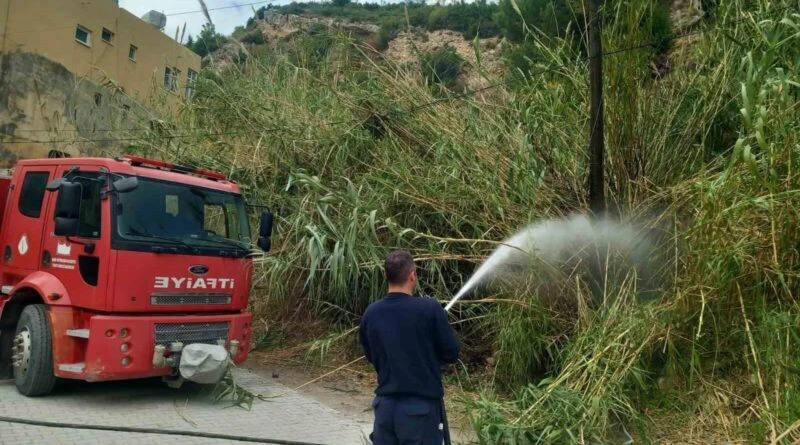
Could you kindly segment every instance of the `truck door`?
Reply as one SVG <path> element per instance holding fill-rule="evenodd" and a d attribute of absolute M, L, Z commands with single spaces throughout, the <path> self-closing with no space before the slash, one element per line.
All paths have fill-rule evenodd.
<path fill-rule="evenodd" d="M 108 272 L 112 261 L 110 257 L 109 199 L 101 199 L 101 191 L 106 188 L 106 176 L 95 166 L 84 166 L 76 173 L 70 174 L 69 181 L 81 183 L 82 187 L 78 229 L 78 235 L 74 237 L 56 236 L 54 219 L 58 192 L 52 193 L 48 208 L 48 215 L 45 228 L 43 251 L 47 271 L 62 281 L 69 291 L 72 305 L 85 308 L 100 310 L 105 310 L 105 294 Z M 60 178 L 69 170 L 69 166 L 58 167 L 56 174 Z"/>
<path fill-rule="evenodd" d="M 46 188 L 47 183 L 54 178 L 55 166 L 32 166 L 22 166 L 12 183 L 8 198 L 7 210 L 3 223 L 4 234 L 3 241 L 3 262 L 8 268 L 6 274 L 11 276 L 3 276 L 3 284 L 9 284 L 14 283 L 28 274 L 42 268 L 42 240 L 45 223 L 49 219 L 46 210 L 47 195 Z"/>

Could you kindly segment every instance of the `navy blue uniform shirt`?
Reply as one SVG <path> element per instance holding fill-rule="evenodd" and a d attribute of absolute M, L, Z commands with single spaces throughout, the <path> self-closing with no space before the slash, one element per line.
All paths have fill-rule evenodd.
<path fill-rule="evenodd" d="M 378 374 L 378 386 L 375 392 L 377 396 L 415 396 L 438 400 L 443 397 L 440 366 L 444 363 L 454 363 L 458 358 L 459 346 L 452 329 L 448 322 L 446 312 L 435 299 L 413 297 L 403 293 L 389 293 L 382 299 L 371 304 L 364 313 L 360 325 L 360 340 L 366 356 Z"/>

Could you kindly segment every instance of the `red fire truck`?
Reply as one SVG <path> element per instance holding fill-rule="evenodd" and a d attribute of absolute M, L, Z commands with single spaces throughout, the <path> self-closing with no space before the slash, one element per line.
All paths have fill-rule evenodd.
<path fill-rule="evenodd" d="M 101 381 L 163 376 L 171 384 L 182 382 L 181 356 L 190 345 L 210 345 L 235 363 L 244 362 L 249 351 L 252 315 L 246 311 L 251 281 L 253 255 L 247 209 L 238 185 L 218 172 L 132 156 L 118 158 L 62 158 L 19 161 L 10 174 L 0 178 L 0 250 L 0 377 L 14 378 L 19 392 L 28 396 L 48 394 L 58 379 Z M 262 210 L 257 247 L 268 252 L 273 219 L 269 210 Z"/>

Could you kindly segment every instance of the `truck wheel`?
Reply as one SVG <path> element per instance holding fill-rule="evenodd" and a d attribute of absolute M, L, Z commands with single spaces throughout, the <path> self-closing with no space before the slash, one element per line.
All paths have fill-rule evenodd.
<path fill-rule="evenodd" d="M 17 389 L 22 394 L 28 396 L 44 395 L 52 391 L 56 381 L 53 371 L 52 343 L 48 313 L 45 305 L 39 304 L 27 305 L 23 310 L 16 328 L 16 334 L 13 341 L 14 376 Z"/>

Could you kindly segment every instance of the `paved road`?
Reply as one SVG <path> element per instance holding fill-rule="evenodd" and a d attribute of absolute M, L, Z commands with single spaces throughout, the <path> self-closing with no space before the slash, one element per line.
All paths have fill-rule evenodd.
<path fill-rule="evenodd" d="M 268 401 L 255 401 L 250 412 L 223 402 L 214 404 L 209 394 L 209 388 L 196 385 L 185 385 L 180 390 L 169 389 L 158 380 L 93 383 L 71 382 L 57 389 L 55 393 L 41 398 L 27 398 L 18 394 L 12 381 L 0 381 L 0 416 L 75 423 L 196 431 L 336 445 L 360 445 L 368 443 L 364 434 L 371 428 L 331 409 L 310 398 L 291 391 L 287 387 L 243 369 L 237 369 L 234 375 L 236 382 L 254 393 L 273 395 L 289 393 Z M 88 444 L 111 445 L 147 444 L 220 445 L 243 444 L 247 442 L 168 435 L 111 432 L 32 426 L 0 422 L 0 445 L 84 445 Z"/>

